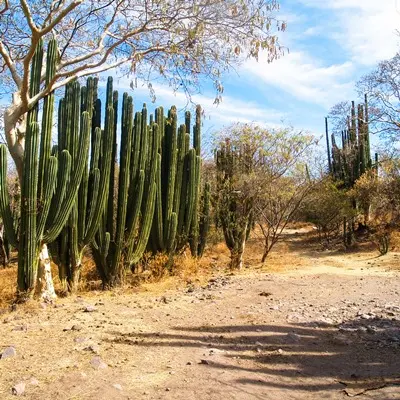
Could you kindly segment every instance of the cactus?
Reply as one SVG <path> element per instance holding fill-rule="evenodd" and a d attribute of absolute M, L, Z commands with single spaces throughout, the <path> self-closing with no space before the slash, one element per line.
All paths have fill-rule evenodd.
<path fill-rule="evenodd" d="M 58 134 L 59 142 L 58 149 L 66 150 L 72 156 L 70 161 L 74 166 L 78 159 L 77 136 L 79 119 L 83 112 L 88 112 L 88 128 L 91 133 L 91 156 L 85 160 L 85 165 L 81 184 L 68 221 L 58 237 L 51 245 L 51 253 L 54 261 L 59 267 L 59 273 L 64 291 L 75 291 L 78 285 L 81 269 L 83 255 L 85 250 L 93 240 L 106 205 L 106 196 L 110 182 L 110 172 L 112 168 L 112 155 L 115 132 L 114 127 L 114 108 L 108 108 L 106 115 L 106 125 L 103 133 L 100 126 L 101 101 L 97 99 L 97 79 L 88 78 L 86 86 L 80 87 L 76 81 L 66 86 L 64 99 L 60 100 Z M 107 97 L 112 96 L 112 79 L 109 78 L 107 86 Z M 100 152 L 102 161 L 100 167 Z"/>
<path fill-rule="evenodd" d="M 112 287 L 123 283 L 125 269 L 135 265 L 142 257 L 148 242 L 154 214 L 156 194 L 156 175 L 160 168 L 159 156 L 160 138 L 158 125 L 153 122 L 152 126 L 147 126 L 147 110 L 145 104 L 141 112 L 137 112 L 133 121 L 133 105 L 132 98 L 124 94 L 123 98 L 121 122 L 120 168 L 119 173 L 117 207 L 115 207 L 115 200 L 112 192 L 108 193 L 107 206 L 103 213 L 103 217 L 92 245 L 93 256 L 104 287 Z M 108 121 L 113 123 L 115 128 L 115 122 L 109 109 Z M 109 108 L 115 108 L 116 104 L 114 96 L 114 103 L 108 102 Z M 116 149 L 116 137 L 114 133 L 112 149 Z M 116 161 L 112 157 L 111 164 Z M 116 225 L 114 230 L 114 220 L 116 220 Z"/>
<path fill-rule="evenodd" d="M 201 127 L 201 108 L 197 105 L 196 112 L 196 123 L 193 129 L 193 148 L 189 150 L 191 117 L 190 112 L 185 112 L 185 123 L 177 129 L 177 120 L 176 107 L 169 109 L 168 118 L 164 117 L 162 108 L 156 109 L 155 120 L 161 128 L 162 134 L 161 153 L 161 169 L 156 177 L 157 187 L 156 210 L 152 230 L 152 251 L 175 253 L 174 252 L 183 250 L 189 242 L 194 256 L 198 255 L 197 249 L 199 245 L 199 207 L 200 171 L 201 166 L 200 153 Z"/>
<path fill-rule="evenodd" d="M 341 140 L 342 142 L 341 149 L 336 143 L 335 135 L 331 134 L 331 141 L 332 147 L 330 152 L 330 145 L 328 133 L 328 123 L 326 118 L 325 120 L 327 144 L 329 167 L 329 171 L 335 180 L 340 183 L 340 187 L 345 190 L 351 189 L 359 178 L 366 172 L 372 169 L 377 171 L 378 165 L 378 157 L 376 153 L 375 158 L 375 163 L 372 163 L 370 147 L 369 126 L 368 103 L 367 95 L 365 95 L 364 103 L 357 106 L 357 110 L 353 100 L 351 107 L 350 114 L 347 119 L 347 129 L 341 132 Z M 343 226 L 344 236 L 344 241 L 347 246 L 351 245 L 354 239 L 355 223 L 355 219 L 351 217 L 351 221 L 344 220 Z M 365 227 L 368 223 L 369 205 L 363 211 L 364 213 Z M 352 207 L 356 213 L 358 207 L 355 200 L 352 200 Z"/>
<path fill-rule="evenodd" d="M 333 134 L 331 137 L 332 149 L 330 149 L 330 145 L 328 133 L 328 122 L 325 118 L 328 158 L 330 171 L 335 179 L 342 182 L 342 187 L 346 189 L 350 189 L 361 175 L 375 166 L 372 161 L 370 151 L 368 103 L 366 94 L 364 104 L 358 105 L 356 113 L 355 103 L 352 101 L 351 114 L 348 118 L 347 130 L 342 131 L 342 145 L 340 149 Z"/>
<path fill-rule="evenodd" d="M 199 227 L 199 240 L 196 255 L 198 258 L 203 256 L 206 245 L 207 238 L 211 222 L 210 209 L 211 197 L 211 193 L 210 184 L 207 182 L 204 186 L 202 198 L 202 211 L 200 216 Z"/>
<path fill-rule="evenodd" d="M 75 132 L 75 145 L 80 151 L 69 177 L 68 171 L 62 168 L 70 156 L 68 152 L 61 154 L 60 159 L 51 154 L 51 135 L 53 122 L 54 100 L 54 93 L 50 93 L 43 102 L 42 130 L 39 129 L 38 117 L 39 103 L 28 111 L 24 155 L 23 178 L 21 184 L 20 229 L 18 237 L 15 228 L 15 222 L 9 206 L 8 194 L 5 183 L 6 159 L 6 152 L 4 146 L 0 146 L 0 163 L 2 167 L 0 175 L 0 211 L 5 224 L 7 235 L 12 245 L 18 245 L 18 289 L 22 296 L 31 297 L 35 291 L 42 296 L 55 297 L 54 289 L 52 286 L 50 264 L 47 252 L 47 244 L 55 240 L 63 228 L 71 212 L 81 179 L 89 145 L 89 116 L 87 112 L 82 113 L 82 122 L 80 126 L 80 132 Z M 43 44 L 40 40 L 32 60 L 30 84 L 30 96 L 32 97 L 39 91 L 41 79 L 43 55 Z M 46 75 L 45 80 L 48 85 L 55 75 L 58 53 L 56 41 L 52 38 L 49 42 L 47 53 Z"/>
<path fill-rule="evenodd" d="M 217 226 L 222 228 L 226 244 L 231 253 L 231 261 L 230 265 L 231 269 L 241 269 L 243 262 L 243 255 L 246 239 L 247 238 L 253 222 L 253 207 L 254 197 L 242 192 L 242 190 L 237 185 L 238 177 L 242 178 L 252 171 L 254 167 L 254 161 L 244 146 L 236 146 L 227 138 L 219 147 L 215 154 L 215 160 L 217 173 L 215 198 Z"/>

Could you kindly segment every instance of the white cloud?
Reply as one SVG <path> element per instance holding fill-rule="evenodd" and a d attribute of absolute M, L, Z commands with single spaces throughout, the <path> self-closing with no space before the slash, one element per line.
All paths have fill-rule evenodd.
<path fill-rule="evenodd" d="M 269 108 L 264 107 L 253 101 L 246 101 L 226 95 L 223 96 L 222 101 L 218 105 L 213 103 L 215 99 L 212 95 L 194 94 L 191 99 L 194 104 L 200 104 L 204 112 L 209 125 L 213 125 L 217 128 L 235 122 L 241 122 L 248 123 L 253 122 L 274 127 L 281 126 L 283 120 L 287 117 L 284 112 Z M 161 105 L 167 107 L 174 105 L 180 110 L 191 107 L 186 96 L 183 92 L 173 92 L 172 88 L 165 84 L 153 84 L 156 97 L 156 105 Z M 133 90 L 133 96 L 137 106 L 137 99 L 146 102 L 151 102 L 147 86 L 143 83 Z M 130 80 L 126 78 L 114 78 L 114 84 L 115 88 L 130 91 L 129 86 Z"/>
<path fill-rule="evenodd" d="M 354 69 L 352 62 L 345 62 L 341 64 L 325 66 L 319 61 L 303 52 L 295 52 L 287 55 L 275 62 L 267 64 L 265 59 L 261 58 L 259 63 L 254 61 L 250 61 L 245 65 L 245 69 L 265 83 L 283 89 L 288 93 L 301 100 L 327 107 L 344 98 L 351 92 L 352 86 L 348 81 Z"/>
<path fill-rule="evenodd" d="M 384 59 L 391 58 L 399 48 L 400 40 L 395 31 L 400 29 L 400 0 L 387 0 L 383 1 L 369 0 L 327 0 L 323 1 L 319 0 L 300 0 L 304 5 L 322 9 L 330 9 L 333 13 L 331 19 L 336 20 L 335 30 L 329 33 L 350 55 L 351 59 L 358 64 L 366 66 L 372 66 Z"/>

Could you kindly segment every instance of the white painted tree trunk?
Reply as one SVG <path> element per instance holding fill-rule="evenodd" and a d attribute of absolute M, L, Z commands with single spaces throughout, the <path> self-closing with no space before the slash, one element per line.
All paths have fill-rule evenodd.
<path fill-rule="evenodd" d="M 26 113 L 23 108 L 19 93 L 18 92 L 13 94 L 13 99 L 11 105 L 4 111 L 4 128 L 8 149 L 14 161 L 21 184 L 22 180 L 23 166 L 25 139 L 26 125 Z"/>
<path fill-rule="evenodd" d="M 36 295 L 38 298 L 48 302 L 52 302 L 57 296 L 55 292 L 51 271 L 51 264 L 47 246 L 46 244 L 43 244 L 41 250 L 39 254 L 39 261 L 37 281 L 36 288 Z"/>

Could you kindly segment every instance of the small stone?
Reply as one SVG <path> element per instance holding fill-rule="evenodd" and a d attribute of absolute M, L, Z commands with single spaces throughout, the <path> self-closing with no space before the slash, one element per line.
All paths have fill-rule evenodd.
<path fill-rule="evenodd" d="M 42 302 L 39 304 L 42 309 L 47 309 L 47 304 Z"/>
<path fill-rule="evenodd" d="M 82 326 L 75 324 L 77 325 L 73 325 L 71 329 L 71 330 L 75 331 L 79 331 L 82 330 Z"/>
<path fill-rule="evenodd" d="M 296 343 L 300 341 L 301 339 L 302 338 L 298 335 L 294 333 L 288 333 L 286 337 L 287 341 L 291 343 Z"/>
<path fill-rule="evenodd" d="M 172 389 L 169 388 L 164 389 L 168 392 Z"/>
<path fill-rule="evenodd" d="M 278 354 L 282 354 L 285 352 L 281 349 L 278 349 L 277 352 Z"/>
<path fill-rule="evenodd" d="M 193 293 L 194 292 L 194 288 L 195 287 L 192 286 L 188 287 L 187 292 L 188 293 Z"/>
<path fill-rule="evenodd" d="M 94 344 L 89 346 L 83 349 L 86 351 L 89 351 L 95 354 L 99 354 L 100 350 L 100 349 L 99 345 Z"/>
<path fill-rule="evenodd" d="M 84 308 L 84 312 L 88 312 L 88 313 L 97 311 L 97 308 L 96 307 L 92 305 L 89 305 Z"/>
<path fill-rule="evenodd" d="M 202 359 L 200 360 L 200 364 L 209 365 L 210 364 L 208 360 Z"/>
<path fill-rule="evenodd" d="M 98 357 L 94 357 L 90 362 L 90 363 L 94 369 L 106 369 L 108 366 L 101 358 L 97 356 Z"/>
<path fill-rule="evenodd" d="M 1 359 L 5 359 L 15 357 L 17 353 L 16 354 L 16 349 L 14 347 L 10 346 L 10 347 L 5 348 L 1 354 Z"/>
<path fill-rule="evenodd" d="M 12 395 L 18 396 L 22 396 L 24 394 L 25 390 L 25 383 L 21 382 L 12 387 L 11 391 L 12 393 Z"/>
<path fill-rule="evenodd" d="M 192 362 L 190 361 L 185 364 L 187 365 L 192 365 Z"/>
<path fill-rule="evenodd" d="M 259 296 L 268 297 L 272 296 L 272 293 L 263 291 L 264 292 L 259 293 Z"/>
<path fill-rule="evenodd" d="M 113 384 L 113 387 L 118 390 L 121 391 L 123 390 L 122 386 L 119 384 Z"/>
<path fill-rule="evenodd" d="M 16 326 L 11 330 L 16 331 L 27 331 L 27 325 L 18 325 Z"/>
<path fill-rule="evenodd" d="M 29 384 L 35 386 L 39 386 L 39 382 L 36 378 L 32 377 L 29 382 Z"/>
<path fill-rule="evenodd" d="M 83 343 L 87 341 L 88 339 L 84 337 L 76 337 L 74 340 L 75 343 Z"/>

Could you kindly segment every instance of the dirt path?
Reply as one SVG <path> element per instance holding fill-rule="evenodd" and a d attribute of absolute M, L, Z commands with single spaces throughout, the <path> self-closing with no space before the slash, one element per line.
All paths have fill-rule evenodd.
<path fill-rule="evenodd" d="M 213 278 L 203 288 L 189 285 L 183 289 L 169 291 L 163 295 L 144 293 L 129 296 L 104 294 L 100 297 L 60 300 L 56 306 L 31 311 L 22 309 L 2 317 L 0 325 L 0 351 L 9 346 L 15 347 L 16 356 L 0 360 L 0 399 L 12 399 L 11 388 L 18 383 L 25 383 L 24 397 L 35 400 L 66 399 L 175 399 L 219 399 L 341 399 L 358 394 L 365 399 L 400 399 L 400 296 L 399 273 L 388 269 L 388 265 L 395 265 L 398 255 L 392 254 L 380 259 L 369 253 L 346 255 L 308 253 L 291 249 L 296 258 L 297 270 L 290 268 L 286 273 L 272 273 L 261 270 L 240 275 Z"/>

